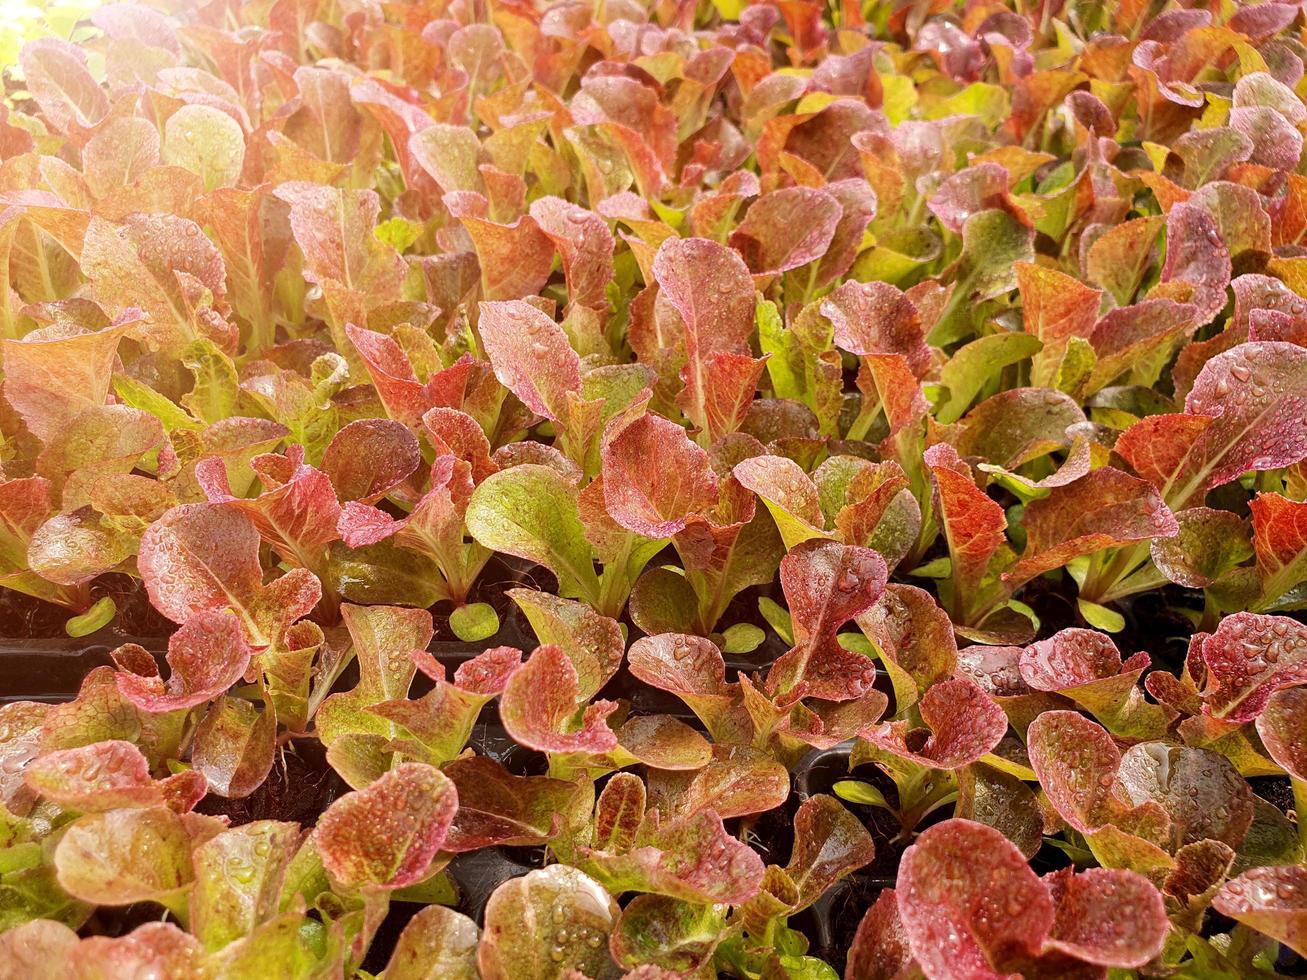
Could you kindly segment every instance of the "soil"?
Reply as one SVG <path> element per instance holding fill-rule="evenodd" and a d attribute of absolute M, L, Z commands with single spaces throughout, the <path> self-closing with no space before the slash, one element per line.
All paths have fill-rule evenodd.
<path fill-rule="evenodd" d="M 95 639 L 116 644 L 139 638 L 159 638 L 165 641 L 177 626 L 157 612 L 150 603 L 146 592 L 139 580 L 123 573 L 110 573 L 98 577 L 91 586 L 92 602 L 111 595 L 117 608 L 114 618 L 108 626 L 94 635 Z M 9 589 L 0 590 L 0 635 L 17 640 L 70 639 L 65 630 L 66 621 L 77 613 L 71 610 Z"/>
<path fill-rule="evenodd" d="M 431 608 L 435 633 L 433 649 L 450 648 L 466 648 L 476 652 L 505 644 L 530 650 L 535 644 L 533 632 L 517 605 L 507 593 L 509 589 L 521 587 L 551 592 L 556 588 L 556 581 L 552 573 L 541 566 L 495 555 L 487 562 L 468 596 L 468 603 L 488 603 L 499 616 L 500 628 L 496 635 L 485 640 L 469 644 L 458 641 L 449 624 L 449 618 L 455 608 L 451 602 L 441 602 Z"/>
<path fill-rule="evenodd" d="M 258 820 L 295 821 L 306 827 L 314 827 L 320 815 L 332 801 L 349 791 L 349 787 L 328 764 L 323 747 L 315 739 L 299 739 L 287 744 L 264 783 L 249 796 L 241 799 L 228 799 L 212 794 L 207 795 L 196 807 L 198 813 L 229 816 L 232 826 Z"/>

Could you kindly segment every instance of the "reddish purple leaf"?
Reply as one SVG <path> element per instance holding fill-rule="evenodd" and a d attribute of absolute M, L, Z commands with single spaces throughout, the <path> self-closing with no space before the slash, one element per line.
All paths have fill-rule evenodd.
<path fill-rule="evenodd" d="M 169 640 L 167 659 L 171 673 L 166 683 L 156 674 L 148 676 L 121 670 L 115 678 L 119 692 L 141 711 L 159 713 L 188 709 L 215 699 L 241 680 L 250 664 L 252 651 L 246 640 L 240 620 L 229 612 L 200 611 L 182 625 Z"/>
<path fill-rule="evenodd" d="M 571 303 L 602 309 L 606 307 L 605 288 L 613 277 L 613 263 L 614 239 L 606 221 L 597 214 L 557 197 L 548 196 L 532 201 L 530 215 L 561 256 Z"/>
<path fill-rule="evenodd" d="M 1307 684 L 1307 626 L 1287 617 L 1240 612 L 1223 619 L 1214 634 L 1198 634 L 1190 641 L 1207 669 L 1207 682 L 1202 691 L 1205 713 L 1232 723 L 1250 722 L 1260 714 L 1276 690 Z"/>
<path fill-rule="evenodd" d="M 651 538 L 667 538 L 685 528 L 691 516 L 708 510 L 717 504 L 721 490 L 707 453 L 690 441 L 683 427 L 661 416 L 646 414 L 634 420 L 606 443 L 602 452 L 602 473 L 605 506 L 612 519 L 627 530 Z M 659 464 L 651 469 L 650 463 L 656 459 Z"/>
<path fill-rule="evenodd" d="M 259 532 L 247 516 L 219 505 L 193 504 L 172 508 L 142 535 L 137 564 L 153 605 L 174 622 L 185 623 L 196 613 L 232 609 L 240 618 L 248 639 L 257 646 L 265 646 L 282 628 L 310 612 L 322 594 L 319 579 L 305 569 L 294 569 L 265 586 L 258 556 Z"/>
<path fill-rule="evenodd" d="M 897 887 L 898 910 L 914 956 L 928 976 L 957 980 L 1002 977 L 1007 971 L 1006 963 L 1039 956 L 1055 921 L 1056 906 L 1048 889 L 1027 865 L 1025 857 L 1003 834 L 992 828 L 966 820 L 953 819 L 926 829 L 903 854 Z"/>
<path fill-rule="evenodd" d="M 890 887 L 881 891 L 875 902 L 869 907 L 860 922 L 849 950 L 844 980 L 906 980 L 919 970 L 913 957 L 906 931 L 899 916 L 896 891 Z"/>
<path fill-rule="evenodd" d="M 888 723 L 861 736 L 871 743 L 890 753 L 931 768 L 957 769 L 976 761 L 994 749 L 1008 731 L 1008 720 L 1002 708 L 975 682 L 965 677 L 936 683 L 927 690 L 919 705 L 920 715 L 931 732 L 927 737 L 919 730 L 913 731 L 907 721 Z"/>
<path fill-rule="evenodd" d="M 888 572 L 882 558 L 870 549 L 819 540 L 801 543 L 782 560 L 780 575 L 793 623 L 795 646 L 774 663 L 767 677 L 768 690 L 779 697 L 782 707 L 809 696 L 839 701 L 855 699 L 870 689 L 875 677 L 874 663 L 864 656 L 844 649 L 835 638 L 840 627 L 869 608 L 884 590 Z"/>
<path fill-rule="evenodd" d="M 1028 726 L 1027 735 L 1030 763 L 1051 803 L 1061 817 L 1080 833 L 1091 833 L 1108 824 L 1149 839 L 1164 839 L 1169 832 L 1169 819 L 1160 804 L 1148 800 L 1132 808 L 1115 792 L 1122 756 L 1115 743 L 1105 729 L 1076 711 L 1045 711 Z"/>
<path fill-rule="evenodd" d="M 581 753 L 598 754 L 613 751 L 618 745 L 617 736 L 604 720 L 618 708 L 617 702 L 597 701 L 586 706 L 583 713 L 578 702 L 579 683 L 576 669 L 561 647 L 548 644 L 538 647 L 525 664 L 511 675 L 502 695 L 500 714 L 506 729 L 516 742 L 539 751 L 558 753 Z"/>
<path fill-rule="evenodd" d="M 798 907 L 805 907 L 823 895 L 835 882 L 872 861 L 875 855 L 874 841 L 860 820 L 843 807 L 833 796 L 818 794 L 803 801 L 794 817 L 795 843 L 786 870 L 798 890 L 799 900 Z"/>
<path fill-rule="evenodd" d="M 923 377 L 932 363 L 933 355 L 926 343 L 920 314 L 917 308 L 903 291 L 887 283 L 850 281 L 841 285 L 822 301 L 820 313 L 833 323 L 835 345 L 855 355 L 899 354 L 905 358 L 915 377 Z"/>
<path fill-rule="evenodd" d="M 409 429 L 397 421 L 382 419 L 361 419 L 346 425 L 335 435 L 325 451 L 322 468 L 340 500 L 373 503 L 398 486 L 416 471 L 421 462 L 421 450 L 417 439 Z"/>
<path fill-rule="evenodd" d="M 501 383 L 521 399 L 532 412 L 555 421 L 568 419 L 568 393 L 579 394 L 581 386 L 579 357 L 572 348 L 565 332 L 553 320 L 531 304 L 520 300 L 480 303 L 479 331 L 488 356 Z"/>
<path fill-rule="evenodd" d="M 1245 343 L 1210 359 L 1202 369 L 1186 399 L 1184 414 L 1149 416 L 1122 433 L 1115 448 L 1141 475 L 1158 487 L 1164 500 L 1174 511 L 1202 503 L 1208 490 L 1234 480 L 1248 470 L 1276 469 L 1307 457 L 1307 357 L 1307 349 L 1283 342 Z"/>
<path fill-rule="evenodd" d="M 1124 969 L 1141 967 L 1159 955 L 1171 928 L 1162 896 L 1154 886 L 1140 874 L 1124 869 L 1091 868 L 1079 874 L 1069 867 L 1044 878 L 1056 902 L 1056 916 L 1046 948 L 1066 954 L 1078 960 L 1103 966 Z"/>
<path fill-rule="evenodd" d="M 321 816 L 314 837 L 326 871 L 345 888 L 378 887 L 390 889 L 400 888 L 422 880 L 446 837 L 458 807 L 458 796 L 453 782 L 436 768 L 418 763 L 403 763 L 363 790 L 348 793 L 333 803 Z"/>
<path fill-rule="evenodd" d="M 66 808 L 87 812 L 115 809 L 121 807 L 149 807 L 162 803 L 162 794 L 150 775 L 149 762 L 139 749 L 130 742 L 112 740 L 46 754 L 28 764 L 22 773 L 27 785 L 34 791 Z"/>
<path fill-rule="evenodd" d="M 443 770 L 457 788 L 458 811 L 441 849 L 456 853 L 492 846 L 537 846 L 547 843 L 561 832 L 569 817 L 583 821 L 586 815 L 577 813 L 577 804 L 588 813 L 588 796 L 577 783 L 545 776 L 515 776 L 493 760 L 482 757 L 466 757 L 449 762 Z"/>
<path fill-rule="evenodd" d="M 1257 731 L 1267 752 L 1276 763 L 1296 780 L 1307 781 L 1307 690 L 1298 688 L 1279 691 L 1272 696 L 1256 721 Z"/>
<path fill-rule="evenodd" d="M 1216 910 L 1284 944 L 1300 955 L 1307 955 L 1307 870 L 1301 865 L 1253 868 L 1223 886 L 1211 903 Z"/>
<path fill-rule="evenodd" d="M 827 191 L 808 187 L 789 187 L 763 194 L 750 207 L 743 221 L 731 235 L 730 245 L 740 253 L 755 276 L 774 275 L 804 266 L 825 254 L 833 239 L 843 213 L 839 201 Z"/>

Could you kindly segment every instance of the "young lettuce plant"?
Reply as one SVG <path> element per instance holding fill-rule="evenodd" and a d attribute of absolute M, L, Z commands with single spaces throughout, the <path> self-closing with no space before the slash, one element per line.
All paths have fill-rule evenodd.
<path fill-rule="evenodd" d="M 965 819 L 953 819 L 927 829 L 904 854 L 899 881 L 871 907 L 859 928 L 849 962 L 886 965 L 897 976 L 917 969 L 932 977 L 955 978 L 1020 971 L 1024 976 L 1107 975 L 1108 969 L 1138 969 L 1161 953 L 1169 927 L 1160 893 L 1145 877 L 1129 870 L 1093 868 L 1078 873 L 1070 867 L 1041 878 L 1027 865 L 1025 856 L 998 830 Z"/>
<path fill-rule="evenodd" d="M 712 636 L 732 600 L 746 588 L 771 583 L 784 549 L 772 519 L 757 512 L 754 496 L 731 475 L 731 456 L 761 450 L 757 442 L 740 434 L 723 440 L 709 454 L 694 444 L 681 426 L 658 416 L 645 414 L 611 437 L 604 449 L 601 475 L 606 511 L 614 523 L 625 530 L 662 542 L 670 540 L 680 559 L 680 565 L 661 565 L 647 571 L 637 580 L 629 608 L 633 622 L 649 635 L 672 632 Z M 763 638 L 744 624 L 733 624 L 723 642 L 734 652 L 747 652 Z M 657 458 L 665 464 L 651 480 L 646 461 Z"/>
<path fill-rule="evenodd" d="M 765 679 L 745 677 L 727 684 L 721 650 L 707 638 L 678 634 L 661 634 L 636 640 L 629 653 L 629 671 L 643 682 L 681 697 L 718 743 L 742 744 L 791 764 L 813 747 L 828 748 L 877 723 L 889 703 L 885 695 L 872 687 L 877 673 L 873 659 L 863 653 L 848 649 L 837 637 L 840 627 L 872 606 L 884 587 L 884 563 L 874 551 L 827 541 L 808 541 L 791 551 L 780 564 L 782 585 L 789 603 L 794 645 L 771 666 Z"/>
<path fill-rule="evenodd" d="M 498 615 L 488 603 L 468 603 L 468 597 L 492 552 L 474 540 L 469 541 L 466 524 L 467 507 L 475 486 L 499 470 L 483 430 L 471 416 L 456 409 L 436 407 L 422 415 L 423 426 L 436 454 L 427 489 L 413 500 L 406 515 L 397 519 L 378 506 L 376 492 L 344 503 L 336 525 L 344 547 L 333 554 L 333 569 L 346 596 L 363 601 L 401 601 L 423 606 L 446 600 L 454 606 L 449 624 L 459 638 L 474 643 L 497 632 Z"/>
<path fill-rule="evenodd" d="M 794 845 L 787 865 L 768 864 L 759 893 L 745 905 L 733 911 L 726 928 L 739 933 L 724 935 L 717 953 L 718 962 L 729 964 L 736 974 L 748 975 L 764 971 L 773 960 L 792 975 L 811 971 L 820 975 L 825 963 L 808 955 L 810 939 L 788 924 L 788 920 L 807 909 L 844 878 L 871 862 L 875 856 L 875 842 L 859 820 L 830 796 L 818 794 L 805 799 L 794 815 Z M 651 961 L 661 966 L 673 965 L 660 958 Z"/>

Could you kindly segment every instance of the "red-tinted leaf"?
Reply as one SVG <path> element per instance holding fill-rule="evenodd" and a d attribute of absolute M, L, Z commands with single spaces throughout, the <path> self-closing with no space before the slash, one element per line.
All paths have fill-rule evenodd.
<path fill-rule="evenodd" d="M 859 627 L 869 639 L 873 640 L 887 660 L 886 669 L 894 682 L 898 710 L 919 699 L 921 693 L 954 675 L 958 662 L 958 650 L 952 622 L 930 593 L 914 586 L 890 583 L 876 605 L 857 618 Z"/>
<path fill-rule="evenodd" d="M 69 957 L 67 975 L 83 978 L 154 976 L 176 976 L 198 973 L 202 968 L 204 949 L 196 939 L 170 922 L 148 922 L 120 937 L 90 936 L 83 940 Z"/>
<path fill-rule="evenodd" d="M 651 538 L 666 538 L 682 530 L 691 516 L 708 510 L 717 504 L 719 495 L 718 479 L 712 469 L 708 454 L 690 441 L 683 427 L 660 416 L 645 413 L 607 442 L 602 453 L 602 471 L 605 506 L 612 519 L 627 530 Z M 650 460 L 658 460 L 660 465 L 650 470 Z"/>
<path fill-rule="evenodd" d="M 109 112 L 109 100 L 86 66 L 87 58 L 80 48 L 57 37 L 43 37 L 23 45 L 20 59 L 26 87 L 35 99 L 45 117 L 56 131 L 75 137 L 101 120 Z"/>
<path fill-rule="evenodd" d="M 275 712 L 268 705 L 260 712 L 251 702 L 238 698 L 224 697 L 211 707 L 196 731 L 192 751 L 192 763 L 214 793 L 227 798 L 243 798 L 258 788 L 271 772 L 276 753 L 277 720 Z"/>
<path fill-rule="evenodd" d="M 1034 385 L 1049 385 L 1054 379 L 1070 340 L 1077 337 L 1088 340 L 1097 321 L 1102 297 L 1101 293 L 1056 270 L 1028 263 L 1019 263 L 1016 267 L 1017 281 L 1023 308 L 1023 329 L 1041 340 L 1045 347 L 1035 357 L 1031 380 Z"/>
<path fill-rule="evenodd" d="M 395 297 L 407 269 L 397 252 L 372 234 L 380 211 L 379 195 L 370 190 L 343 189 L 304 181 L 291 181 L 279 185 L 273 193 L 289 206 L 291 232 L 304 255 L 307 277 L 325 288 L 334 283 L 367 296 L 370 302 Z"/>
<path fill-rule="evenodd" d="M 196 872 L 196 881 L 190 897 L 191 929 L 210 949 L 219 949 L 245 936 L 276 915 L 283 881 L 302 834 L 294 822 L 259 820 L 220 833 L 196 847 L 192 857 Z"/>
<path fill-rule="evenodd" d="M 1252 545 L 1256 556 L 1258 569 L 1263 579 L 1262 592 L 1264 600 L 1272 600 L 1282 595 L 1307 578 L 1307 502 L 1294 501 L 1275 493 L 1261 493 L 1249 501 L 1253 530 Z"/>
<path fill-rule="evenodd" d="M 685 334 L 686 351 L 691 361 L 718 352 L 745 353 L 754 324 L 754 287 L 748 269 L 735 251 L 710 240 L 669 238 L 660 247 L 653 261 L 652 272 L 660 288 L 660 301 L 664 298 L 680 317 Z"/>
<path fill-rule="evenodd" d="M 1218 840 L 1234 848 L 1242 842 L 1254 817 L 1252 791 L 1228 759 L 1212 751 L 1186 746 L 1169 746 L 1158 743 L 1142 743 L 1125 750 L 1117 776 L 1116 794 L 1137 807 L 1155 803 L 1163 808 L 1171 820 L 1169 847 L 1174 848 L 1205 840 Z"/>
<path fill-rule="evenodd" d="M 577 803 L 588 808 L 588 797 L 576 783 L 544 776 L 516 776 L 492 760 L 481 757 L 466 757 L 449 762 L 443 770 L 458 790 L 458 812 L 441 848 L 456 853 L 491 846 L 538 846 L 552 840 L 565 826 L 567 817 L 576 815 Z"/>
<path fill-rule="evenodd" d="M 412 432 L 399 422 L 383 419 L 363 419 L 351 423 L 340 430 L 328 446 L 324 455 L 322 469 L 329 479 L 339 500 L 372 503 L 396 487 L 416 471 L 421 461 L 420 445 Z"/>
<path fill-rule="evenodd" d="M 893 722 L 864 733 L 862 737 L 879 748 L 929 768 L 956 769 L 975 761 L 993 750 L 1007 733 L 1008 721 L 1002 708 L 975 682 L 964 677 L 935 684 L 927 690 L 919 705 L 921 717 L 930 730 L 930 735 L 922 739 L 920 731 L 912 731 L 907 721 Z"/>
<path fill-rule="evenodd" d="M 478 928 L 473 920 L 451 909 L 437 905 L 428 905 L 412 917 L 404 928 L 386 965 L 385 976 L 393 980 L 479 980 L 477 965 Z"/>
<path fill-rule="evenodd" d="M 114 360 L 119 343 L 143 318 L 138 310 L 127 310 L 112 324 L 93 332 L 55 327 L 33 331 L 20 340 L 5 339 L 2 346 L 6 399 L 21 416 L 29 429 L 41 439 L 48 440 L 84 409 L 103 406 L 109 390 Z"/>
<path fill-rule="evenodd" d="M 887 283 L 875 282 L 847 282 L 834 290 L 821 304 L 821 313 L 833 324 L 835 345 L 855 355 L 899 354 L 905 358 L 914 376 L 923 377 L 932 362 L 932 353 L 925 340 L 920 314 L 917 308 L 903 291 Z"/>
<path fill-rule="evenodd" d="M 1206 588 L 1251 556 L 1253 550 L 1246 523 L 1232 512 L 1202 507 L 1192 507 L 1175 514 L 1180 530 L 1175 537 L 1154 540 L 1150 547 L 1152 559 L 1156 568 L 1171 581 L 1190 588 Z M 1257 500 L 1250 503 L 1256 522 Z"/>
<path fill-rule="evenodd" d="M 844 649 L 835 638 L 840 627 L 869 608 L 883 592 L 888 574 L 883 559 L 870 549 L 823 541 L 808 541 L 793 549 L 781 563 L 781 581 L 793 622 L 795 646 L 778 660 L 768 673 L 767 687 L 787 705 L 807 696 L 839 701 L 855 699 L 870 689 L 875 676 L 875 665 L 863 655 Z"/>
<path fill-rule="evenodd" d="M 149 324 L 140 330 L 149 346 L 177 352 L 196 337 L 207 337 L 226 350 L 235 343 L 235 328 L 225 320 L 226 272 L 222 255 L 193 221 L 175 214 L 131 214 L 119 225 L 93 216 L 87 228 L 80 263 L 104 309 L 122 311 L 135 307 L 149 315 Z"/>
<path fill-rule="evenodd" d="M 566 334 L 553 320 L 531 304 L 520 300 L 480 303 L 479 331 L 488 356 L 499 380 L 535 413 L 555 421 L 568 418 L 568 393 L 579 393 L 581 385 L 578 354 L 571 347 Z"/>
<path fill-rule="evenodd" d="M 137 747 L 129 742 L 114 740 L 46 754 L 27 765 L 23 777 L 31 789 L 64 807 L 86 812 L 116 809 L 120 807 L 149 807 L 162 803 L 162 794 L 150 776 L 149 762 Z"/>
<path fill-rule="evenodd" d="M 490 220 L 488 201 L 479 194 L 469 191 L 458 191 L 444 195 L 443 202 L 453 216 L 459 220 L 474 244 L 480 266 L 483 294 L 486 300 L 513 300 L 537 294 L 548 278 L 553 261 L 554 245 L 530 216 L 522 216 L 509 225 Z"/>
<path fill-rule="evenodd" d="M 1184 414 L 1153 416 L 1143 419 L 1122 434 L 1115 448 L 1141 475 L 1159 488 L 1166 503 L 1175 510 L 1202 503 L 1207 491 L 1237 478 L 1247 470 L 1274 469 L 1307 457 L 1307 413 L 1302 412 L 1307 396 L 1307 349 L 1279 341 L 1242 344 L 1211 359 L 1204 366 L 1187 397 Z"/>
<path fill-rule="evenodd" d="M 959 459 L 957 451 L 943 442 L 926 450 L 925 459 L 933 479 L 937 510 L 952 560 L 952 573 L 957 591 L 963 595 L 973 594 L 981 585 L 989 572 L 991 562 L 1006 543 L 1004 532 L 1008 524 L 1002 508 L 977 487 L 966 464 Z"/>
<path fill-rule="evenodd" d="M 142 711 L 157 713 L 188 709 L 216 698 L 240 681 L 249 665 L 252 651 L 246 640 L 240 620 L 229 612 L 199 611 L 178 629 L 169 640 L 167 659 L 171 673 L 166 683 L 155 674 L 148 676 L 121 670 L 115 677 L 121 695 Z"/>
<path fill-rule="evenodd" d="M 546 980 L 578 974 L 598 980 L 614 980 L 620 972 L 610 958 L 607 940 L 621 912 L 614 898 L 594 879 L 569 865 L 555 864 L 512 879 L 500 885 L 491 896 L 485 909 L 485 930 L 478 951 L 478 964 L 482 980 L 517 980 L 528 977 Z M 560 928 L 566 935 L 558 939 Z"/>
<path fill-rule="evenodd" d="M 832 796 L 818 794 L 803 801 L 794 817 L 795 843 L 786 871 L 798 889 L 800 907 L 811 904 L 837 881 L 871 861 L 875 854 L 874 841 L 859 819 L 849 812 Z"/>
<path fill-rule="evenodd" d="M 459 806 L 457 792 L 452 781 L 435 768 L 418 763 L 402 763 L 365 789 L 349 793 L 334 802 L 322 815 L 314 837 L 325 868 L 335 881 L 348 888 L 375 887 L 400 888 L 422 880 L 446 836 Z"/>
<path fill-rule="evenodd" d="M 1019 850 L 997 830 L 971 821 L 955 819 L 927 828 L 903 854 L 897 889 L 898 910 L 913 954 L 928 975 L 943 978 L 986 978 L 1004 975 L 1007 960 L 1038 957 L 1055 920 L 1055 904 L 1045 885 L 1038 879 Z"/>
<path fill-rule="evenodd" d="M 572 304 L 602 308 L 606 305 L 605 288 L 613 276 L 613 261 L 614 239 L 606 221 L 598 215 L 551 195 L 533 201 L 529 212 L 545 236 L 549 238 L 562 257 L 562 263 Z"/>
<path fill-rule="evenodd" d="M 1307 690 L 1291 689 L 1278 692 L 1271 697 L 1262 713 L 1256 720 L 1256 728 L 1264 746 L 1274 761 L 1295 779 L 1307 781 Z"/>
<path fill-rule="evenodd" d="M 830 245 L 842 215 L 841 205 L 835 197 L 823 190 L 805 187 L 790 187 L 764 194 L 751 205 L 743 221 L 731 235 L 730 245 L 738 250 L 753 273 L 760 276 L 777 274 L 806 265 L 823 256 Z"/>
<path fill-rule="evenodd" d="M 1023 581 L 1063 565 L 1075 558 L 1136 541 L 1172 537 L 1179 533 L 1179 524 L 1155 488 L 1147 482 L 1110 467 L 1102 467 L 1064 486 L 1054 487 L 1048 497 L 1027 504 L 1023 521 L 1027 536 L 1026 553 L 1005 579 Z"/>
<path fill-rule="evenodd" d="M 591 851 L 589 857 L 614 891 L 636 890 L 692 901 L 740 905 L 757 893 L 763 877 L 763 861 L 754 850 L 726 832 L 720 817 L 713 810 L 701 810 L 659 827 L 645 844 L 619 855 Z"/>
<path fill-rule="evenodd" d="M 1168 828 L 1169 821 L 1161 807 L 1151 801 L 1132 809 L 1113 792 L 1121 762 L 1121 753 L 1105 729 L 1078 713 L 1069 711 L 1047 711 L 1037 717 L 1027 729 L 1030 763 L 1051 803 L 1061 817 L 1081 833 L 1090 833 L 1109 823 L 1134 833 L 1146 831 L 1148 837 L 1157 837 Z"/>
<path fill-rule="evenodd" d="M 1211 904 L 1217 911 L 1275 939 L 1301 955 L 1307 954 L 1307 869 L 1297 866 L 1253 868 L 1222 887 Z"/>
<path fill-rule="evenodd" d="M 897 894 L 893 888 L 883 889 L 860 922 L 848 953 L 848 958 L 844 980 L 904 980 L 917 970 L 906 932 L 898 913 Z"/>
<path fill-rule="evenodd" d="M 642 637 L 633 643 L 628 654 L 627 668 L 633 676 L 654 687 L 675 694 L 691 709 L 718 741 L 728 740 L 736 727 L 733 720 L 739 702 L 725 683 L 725 665 L 720 650 L 708 638 L 679 634 L 660 634 L 652 637 Z"/>
<path fill-rule="evenodd" d="M 1069 628 L 1060 631 L 1052 637 L 1026 647 L 1020 658 L 1021 677 L 1031 687 L 1038 690 L 1051 691 L 1074 687 L 1116 675 L 1122 670 L 1122 658 L 1115 644 L 1108 635 L 1089 629 Z"/>
<path fill-rule="evenodd" d="M 142 535 L 137 564 L 153 605 L 174 622 L 185 624 L 195 612 L 231 609 L 239 616 L 250 641 L 261 647 L 286 625 L 307 614 L 319 600 L 322 591 L 316 576 L 303 569 L 295 569 L 265 586 L 258 558 L 259 532 L 248 517 L 219 505 L 195 504 L 172 508 Z"/>
<path fill-rule="evenodd" d="M 1277 689 L 1307 684 L 1307 627 L 1288 617 L 1239 612 L 1222 620 L 1214 634 L 1197 634 L 1191 643 L 1207 669 L 1207 683 L 1202 692 L 1204 712 L 1233 723 L 1252 721 L 1259 715 Z"/>
<path fill-rule="evenodd" d="M 106 905 L 123 905 L 169 897 L 192 882 L 194 873 L 190 858 L 192 841 L 183 818 L 162 806 L 143 809 L 118 809 L 84 815 L 66 830 L 55 848 L 53 860 L 60 884 L 66 892 L 84 901 Z"/>
<path fill-rule="evenodd" d="M 219 457 L 202 460 L 196 467 L 196 477 L 211 503 L 221 504 L 246 514 L 257 528 L 262 539 L 288 563 L 311 570 L 322 568 L 325 546 L 336 539 L 340 508 L 335 491 L 327 474 L 305 463 L 303 446 L 289 447 L 285 455 L 266 454 L 253 458 L 252 463 L 264 490 L 252 499 L 233 497 L 227 478 L 225 462 Z"/>
<path fill-rule="evenodd" d="M 1149 962 L 1160 953 L 1170 928 L 1161 894 L 1145 877 L 1130 870 L 1093 868 L 1077 874 L 1069 868 L 1044 878 L 1057 904 L 1055 920 L 1046 946 L 1088 963 L 1117 968 L 1138 968 Z"/>
<path fill-rule="evenodd" d="M 537 648 L 526 663 L 511 676 L 502 696 L 500 712 L 505 727 L 515 741 L 540 751 L 560 753 L 586 753 L 597 754 L 611 751 L 618 746 L 617 736 L 604 720 L 618 707 L 614 701 L 598 701 L 587 706 L 579 719 L 579 683 L 576 669 L 561 647 L 547 644 Z"/>

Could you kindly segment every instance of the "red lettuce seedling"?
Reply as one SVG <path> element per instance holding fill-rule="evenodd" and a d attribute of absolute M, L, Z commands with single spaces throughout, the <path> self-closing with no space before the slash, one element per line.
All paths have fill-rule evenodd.
<path fill-rule="evenodd" d="M 425 649 L 433 634 L 431 614 L 426 611 L 383 606 L 369 607 L 346 605 L 340 610 L 353 644 L 352 652 L 359 669 L 359 682 L 353 690 L 332 694 L 323 701 L 316 715 L 316 729 L 333 765 L 351 785 L 361 789 L 389 769 L 393 751 L 388 742 L 398 734 L 395 725 L 371 709 L 381 704 L 405 697 L 416 671 L 412 651 Z"/>
<path fill-rule="evenodd" d="M 840 627 L 869 608 L 884 589 L 887 574 L 884 560 L 871 549 L 814 540 L 797 546 L 781 563 L 781 580 L 793 620 L 795 645 L 773 665 L 767 676 L 767 691 L 778 699 L 778 706 L 785 707 L 807 696 L 839 701 L 856 699 L 871 688 L 876 669 L 870 660 L 841 646 L 835 636 Z"/>
<path fill-rule="evenodd" d="M 1208 684 L 1202 689 L 1203 711 L 1215 717 L 1233 723 L 1251 721 L 1258 716 L 1276 690 L 1307 683 L 1307 627 L 1290 618 L 1241 612 L 1223 619 L 1214 634 L 1197 634 L 1191 642 L 1206 668 Z"/>
<path fill-rule="evenodd" d="M 347 889 L 367 887 L 393 889 L 404 887 L 424 878 L 451 827 L 458 805 L 457 791 L 449 778 L 434 768 L 420 763 L 401 763 L 365 789 L 346 794 L 328 808 L 320 820 L 314 838 L 324 866 L 334 882 Z"/>
<path fill-rule="evenodd" d="M 898 909 L 913 957 L 933 977 L 1003 976 L 1012 971 L 1071 971 L 1078 962 L 1121 968 L 1139 968 L 1161 952 L 1169 927 L 1160 893 L 1141 876 L 1127 870 L 1092 869 L 1078 875 L 1068 869 L 1041 880 L 1026 864 L 1024 857 L 998 830 L 957 818 L 927 829 L 904 854 L 896 896 Z"/>
<path fill-rule="evenodd" d="M 941 682 L 929 688 L 916 709 L 928 729 L 915 728 L 908 720 L 887 722 L 861 730 L 850 758 L 850 766 L 872 762 L 889 775 L 897 787 L 897 806 L 891 808 L 907 836 L 924 817 L 949 801 L 964 776 L 957 774 L 994 750 L 1007 732 L 1009 722 L 1001 707 L 975 682 L 965 677 Z M 848 799 L 872 793 L 874 802 L 889 807 L 873 788 L 864 783 L 844 781 L 836 789 Z"/>
<path fill-rule="evenodd" d="M 1301 955 L 1307 946 L 1307 911 L 1304 907 L 1304 895 L 1307 890 L 1307 877 L 1299 866 L 1254 868 L 1225 884 L 1211 903 L 1216 910 L 1275 939 Z"/>
<path fill-rule="evenodd" d="M 215 504 L 187 504 L 168 510 L 142 537 L 138 564 L 152 603 L 167 617 L 183 625 L 197 612 L 230 609 L 239 617 L 248 642 L 257 647 L 268 646 L 286 627 L 312 610 L 322 594 L 318 578 L 304 568 L 295 568 L 265 585 L 258 557 L 259 532 L 250 518 Z"/>
<path fill-rule="evenodd" d="M 1175 711 L 1145 702 L 1138 681 L 1151 662 L 1148 653 L 1141 652 L 1124 661 L 1110 636 L 1093 630 L 1069 628 L 1025 648 L 1020 655 L 1019 666 L 1022 680 L 1033 690 L 1060 693 L 1090 713 L 1111 732 L 1120 737 L 1146 739 L 1163 737 L 1175 717 Z"/>
<path fill-rule="evenodd" d="M 481 978 L 488 980 L 513 980 L 524 976 L 562 977 L 571 969 L 596 980 L 616 980 L 622 973 L 609 954 L 609 937 L 619 916 L 618 904 L 598 882 L 575 868 L 560 864 L 533 871 L 498 886 L 486 907 L 485 927 L 476 956 Z"/>

